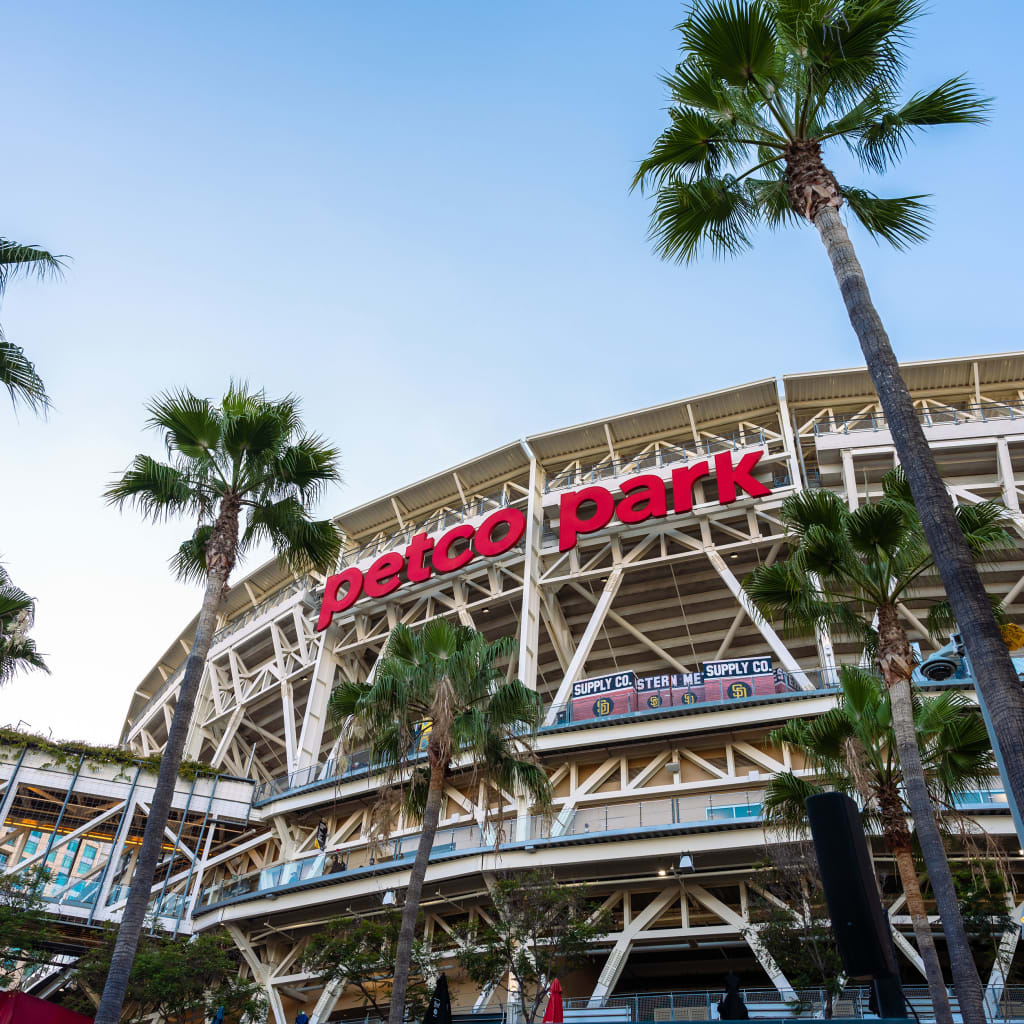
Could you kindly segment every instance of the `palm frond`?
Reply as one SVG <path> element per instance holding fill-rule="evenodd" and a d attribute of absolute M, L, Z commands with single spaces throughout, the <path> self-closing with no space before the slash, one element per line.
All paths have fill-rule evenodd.
<path fill-rule="evenodd" d="M 147 455 L 137 455 L 122 477 L 111 484 L 103 494 L 109 504 L 122 508 L 125 504 L 133 504 L 145 518 L 156 521 L 175 515 L 194 513 L 202 514 L 205 509 L 204 495 L 195 489 L 191 480 L 178 468 L 158 461 Z"/>
<path fill-rule="evenodd" d="M 814 73 L 820 90 L 826 91 L 839 102 L 854 100 L 863 92 L 878 89 L 893 93 L 899 86 L 905 71 L 905 50 L 912 24 L 924 11 L 923 4 L 917 0 L 871 0 L 863 3 L 815 3 L 815 18 L 804 21 L 803 41 L 807 63 Z"/>
<path fill-rule="evenodd" d="M 657 193 L 651 219 L 650 238 L 657 254 L 663 258 L 682 263 L 691 262 L 706 248 L 717 258 L 734 255 L 752 246 L 750 233 L 755 224 L 757 212 L 746 189 L 732 177 L 709 178 L 691 182 L 674 179 L 665 183 Z"/>
<path fill-rule="evenodd" d="M 821 788 L 807 778 L 798 776 L 791 772 L 780 772 L 771 779 L 765 791 L 762 803 L 762 812 L 765 823 L 766 830 L 778 833 L 788 838 L 804 837 L 808 830 L 805 803 L 808 797 L 822 792 Z"/>
<path fill-rule="evenodd" d="M 854 550 L 861 554 L 872 556 L 880 549 L 890 555 L 894 555 L 906 540 L 909 532 L 904 509 L 895 503 L 880 502 L 864 504 L 852 511 L 845 523 L 846 534 Z"/>
<path fill-rule="evenodd" d="M 843 500 L 834 492 L 822 489 L 801 491 L 785 499 L 780 511 L 781 517 L 786 526 L 788 532 L 799 538 L 804 536 L 812 527 L 823 527 L 830 531 L 835 532 L 842 530 L 849 513 L 849 509 Z"/>
<path fill-rule="evenodd" d="M 690 183 L 697 178 L 716 174 L 721 167 L 725 152 L 722 143 L 724 129 L 722 124 L 701 112 L 689 109 L 669 108 L 671 124 L 655 141 L 650 154 L 641 162 L 632 182 L 631 189 L 653 185 L 657 186 L 675 178 Z"/>
<path fill-rule="evenodd" d="M 773 22 L 762 4 L 754 0 L 739 3 L 732 0 L 698 0 L 692 7 L 685 21 L 677 27 L 682 35 L 684 48 L 700 55 L 701 61 L 710 75 L 735 87 L 747 87 L 761 83 L 770 87 L 781 70 L 776 52 L 776 37 Z"/>
<path fill-rule="evenodd" d="M 339 468 L 340 450 L 318 435 L 307 435 L 301 437 L 292 444 L 286 446 L 272 465 L 272 478 L 274 485 L 295 488 L 304 502 L 316 501 L 322 494 L 326 484 L 342 480 Z"/>
<path fill-rule="evenodd" d="M 33 274 L 41 278 L 53 276 L 58 277 L 63 274 L 65 256 L 55 255 L 34 245 L 18 243 L 7 239 L 0 238 L 0 296 L 2 296 L 9 280 L 18 274 Z"/>
<path fill-rule="evenodd" d="M 44 657 L 38 650 L 33 638 L 19 634 L 12 636 L 0 636 L 0 686 L 4 685 L 20 672 L 32 669 L 50 673 Z"/>
<path fill-rule="evenodd" d="M 340 530 L 331 520 L 312 520 L 302 502 L 295 498 L 289 497 L 276 502 L 252 506 L 246 527 L 239 544 L 239 550 L 243 553 L 254 543 L 260 540 L 267 540 L 295 571 L 304 572 L 312 569 L 326 574 L 336 567 L 342 544 Z"/>
<path fill-rule="evenodd" d="M 962 504 L 955 507 L 956 518 L 964 537 L 976 560 L 984 560 L 992 551 L 1012 549 L 1015 545 L 1013 537 L 1008 528 L 1012 522 L 1011 516 L 1005 506 L 996 501 L 985 501 L 970 505 Z"/>
<path fill-rule="evenodd" d="M 207 577 L 206 547 L 212 533 L 212 527 L 209 525 L 199 526 L 191 538 L 182 543 L 170 560 L 170 566 L 176 578 L 183 582 L 194 583 L 204 583 Z"/>
<path fill-rule="evenodd" d="M 985 98 L 962 76 L 950 79 L 931 91 L 917 93 L 900 107 L 876 111 L 874 117 L 866 117 L 855 133 L 857 138 L 853 149 L 865 166 L 881 174 L 902 158 L 915 130 L 942 124 L 985 124 L 992 101 Z"/>
<path fill-rule="evenodd" d="M 34 412 L 45 414 L 52 405 L 45 386 L 34 365 L 24 354 L 23 349 L 5 340 L 0 330 L 0 385 L 8 390 L 15 409 L 20 401 Z"/>
<path fill-rule="evenodd" d="M 773 177 L 759 178 L 748 178 L 745 183 L 746 191 L 757 214 L 771 230 L 791 226 L 802 220 L 795 212 L 790 202 L 786 183 L 783 175 L 780 173 Z"/>
<path fill-rule="evenodd" d="M 195 395 L 187 390 L 163 392 L 147 405 L 149 416 L 148 425 L 164 433 L 166 446 L 169 453 L 179 452 L 188 458 L 200 459 L 215 451 L 220 439 L 222 421 L 218 411 L 209 400 Z"/>
<path fill-rule="evenodd" d="M 926 240 L 931 225 L 927 207 L 919 201 L 928 197 L 920 195 L 897 198 L 881 198 L 866 190 L 844 186 L 842 190 L 843 197 L 853 214 L 871 234 L 888 242 L 896 249 L 904 249 Z"/>

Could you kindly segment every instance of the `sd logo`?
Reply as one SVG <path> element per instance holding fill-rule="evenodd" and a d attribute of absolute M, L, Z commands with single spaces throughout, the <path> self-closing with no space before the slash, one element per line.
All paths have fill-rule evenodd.
<path fill-rule="evenodd" d="M 729 698 L 734 699 L 740 699 L 750 697 L 754 694 L 752 687 L 749 683 L 736 681 L 729 684 L 727 690 Z"/>
<path fill-rule="evenodd" d="M 596 701 L 593 707 L 594 716 L 600 717 L 608 715 L 612 713 L 613 707 L 612 701 L 606 697 L 602 697 Z"/>
<path fill-rule="evenodd" d="M 685 691 L 681 697 L 681 702 L 686 705 L 691 705 L 697 702 L 696 696 L 690 691 Z"/>
<path fill-rule="evenodd" d="M 660 707 L 662 702 L 660 694 L 654 693 L 656 694 L 651 694 L 647 697 L 647 701 L 649 708 L 656 708 Z"/>

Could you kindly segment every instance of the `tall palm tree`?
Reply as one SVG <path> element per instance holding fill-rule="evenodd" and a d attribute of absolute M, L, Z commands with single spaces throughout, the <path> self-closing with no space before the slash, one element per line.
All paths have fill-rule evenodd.
<path fill-rule="evenodd" d="M 37 650 L 34 640 L 27 635 L 33 624 L 35 609 L 35 600 L 14 584 L 1 563 L 0 566 L 0 686 L 5 685 L 19 670 L 37 669 L 49 672 L 43 657 Z"/>
<path fill-rule="evenodd" d="M 935 573 L 935 559 L 926 542 L 902 470 L 896 468 L 883 479 L 883 500 L 851 510 L 838 495 L 825 490 L 796 492 L 784 501 L 779 514 L 793 545 L 786 560 L 757 567 L 743 585 L 761 614 L 780 621 L 788 632 L 803 633 L 819 628 L 862 641 L 877 663 L 890 696 L 893 735 L 909 805 L 950 950 L 954 978 L 965 1022 L 984 1022 L 981 987 L 961 917 L 955 888 L 931 801 L 916 737 L 911 686 L 914 655 L 899 616 L 899 606 Z M 992 549 L 1012 545 L 1005 527 L 1006 509 L 994 502 L 956 508 L 956 526 L 973 557 L 980 558 Z M 932 630 L 950 619 L 948 605 L 938 601 L 929 613 Z"/>
<path fill-rule="evenodd" d="M 144 454 L 136 455 L 126 472 L 104 494 L 114 506 L 134 505 L 147 520 L 182 517 L 196 523 L 193 534 L 170 560 L 179 579 L 205 583 L 205 593 L 160 766 L 159 775 L 101 1003 L 95 1018 L 97 1024 L 115 1024 L 119 1020 L 132 964 L 147 908 L 188 728 L 220 606 L 235 562 L 257 543 L 266 541 L 297 571 L 329 571 L 336 565 L 341 537 L 332 522 L 312 519 L 310 510 L 328 484 L 339 479 L 337 450 L 318 436 L 305 432 L 295 397 L 276 400 L 234 384 L 218 404 L 185 390 L 165 393 L 149 403 L 149 425 L 161 434 L 169 459 L 166 463 Z"/>
<path fill-rule="evenodd" d="M 764 811 L 769 827 L 793 835 L 806 833 L 805 798 L 826 788 L 859 796 L 866 814 L 879 825 L 884 841 L 896 864 L 922 958 L 938 1024 L 948 1024 L 953 1020 L 914 861 L 913 844 L 903 797 L 903 777 L 897 756 L 890 699 L 878 677 L 862 669 L 846 666 L 840 670 L 841 693 L 836 707 L 815 719 L 794 719 L 770 735 L 771 742 L 786 743 L 803 754 L 806 766 L 815 772 L 816 782 L 788 771 L 774 777 L 765 792 Z M 969 790 L 987 787 L 996 767 L 983 720 L 977 709 L 961 692 L 951 690 L 935 698 L 914 697 L 913 715 L 923 770 L 935 802 L 953 807 L 957 797 Z"/>
<path fill-rule="evenodd" d="M 15 406 L 21 401 L 34 411 L 45 413 L 51 404 L 44 385 L 33 364 L 24 354 L 21 348 L 7 341 L 0 328 L 0 385 L 6 387 Z M 34 273 L 41 277 L 61 274 L 63 267 L 61 258 L 32 245 L 26 245 L 0 238 L 0 299 L 2 299 L 8 280 L 17 273 Z"/>
<path fill-rule="evenodd" d="M 633 185 L 657 189 L 650 227 L 656 250 L 663 258 L 690 263 L 706 247 L 716 256 L 735 255 L 751 246 L 756 227 L 776 228 L 811 222 L 822 239 L 920 513 L 925 533 L 976 672 L 979 691 L 989 711 L 996 745 L 1016 805 L 1024 811 L 1024 696 L 952 506 L 840 213 L 844 205 L 872 236 L 902 248 L 925 239 L 929 220 L 921 196 L 882 198 L 856 186 L 840 184 L 822 158 L 822 146 L 844 144 L 868 171 L 882 172 L 899 160 L 918 131 L 935 125 L 984 123 L 989 104 L 960 76 L 901 100 L 908 35 L 926 7 L 920 0 L 696 0 L 681 26 L 683 59 L 664 80 L 670 92 L 670 123 L 637 171 Z"/>
<path fill-rule="evenodd" d="M 329 705 L 330 717 L 340 728 L 344 750 L 368 749 L 372 761 L 380 765 L 388 783 L 400 787 L 407 813 L 421 820 L 421 834 L 410 876 L 399 932 L 389 1018 L 390 1024 L 402 1024 L 416 922 L 424 879 L 434 841 L 446 782 L 455 770 L 472 769 L 491 791 L 501 792 L 522 794 L 545 810 L 551 802 L 548 778 L 531 753 L 542 710 L 540 698 L 517 679 L 506 680 L 505 664 L 515 655 L 516 640 L 505 637 L 489 643 L 478 631 L 435 618 L 416 633 L 400 623 L 392 631 L 372 682 L 340 684 L 332 693 Z M 426 744 L 426 766 L 414 765 L 415 749 Z"/>

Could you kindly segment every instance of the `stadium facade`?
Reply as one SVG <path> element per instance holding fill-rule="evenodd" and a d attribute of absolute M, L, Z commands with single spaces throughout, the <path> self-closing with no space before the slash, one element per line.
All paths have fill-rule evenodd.
<path fill-rule="evenodd" d="M 862 658 L 856 645 L 824 633 L 785 638 L 755 614 L 740 585 L 746 573 L 786 554 L 778 507 L 802 487 L 834 489 L 853 507 L 879 495 L 882 477 L 896 462 L 892 440 L 865 369 L 851 369 L 766 379 L 516 441 L 338 516 L 346 547 L 335 576 L 295 578 L 279 560 L 264 565 L 231 588 L 209 657 L 185 756 L 212 765 L 216 774 L 181 783 L 153 907 L 162 925 L 180 933 L 225 926 L 270 996 L 273 1021 L 290 1021 L 301 1008 L 316 1022 L 342 1016 L 357 1003 L 342 986 L 325 988 L 301 969 L 304 942 L 316 925 L 339 913 L 370 914 L 401 898 L 418 840 L 417 824 L 397 818 L 384 845 L 371 836 L 371 812 L 381 781 L 361 754 L 344 755 L 326 719 L 328 696 L 337 681 L 370 678 L 392 627 L 448 616 L 488 635 L 519 637 L 518 662 L 508 667 L 544 698 L 545 718 L 537 746 L 555 792 L 555 815 L 539 818 L 512 793 L 490 809 L 468 771 L 450 784 L 424 889 L 425 936 L 445 952 L 455 925 L 488 912 L 488 888 L 498 874 L 542 867 L 587 889 L 612 917 L 587 967 L 561 979 L 567 996 L 594 1007 L 628 1006 L 623 993 L 683 993 L 718 988 L 730 967 L 767 1000 L 789 998 L 793 987 L 758 943 L 749 916 L 766 853 L 760 806 L 766 782 L 780 769 L 805 770 L 795 751 L 769 743 L 767 733 L 792 717 L 818 715 L 834 704 L 837 666 Z M 61 885 L 50 886 L 51 905 L 71 929 L 118 918 L 144 819 L 149 773 L 47 766 L 32 752 L 3 766 L 6 871 L 73 855 Z M 1001 500 L 1024 540 L 1024 352 L 907 364 L 903 372 L 954 502 Z M 141 756 L 159 752 L 165 742 L 193 624 L 187 624 L 133 693 L 120 741 Z M 904 623 L 925 659 L 922 687 L 974 689 L 957 652 L 929 637 L 923 623 L 930 602 L 942 596 L 936 581 L 900 607 Z M 1014 873 L 1024 868 L 1000 779 L 965 799 L 962 810 L 1001 844 Z M 878 846 L 876 864 L 908 983 L 923 984 L 923 973 L 892 865 Z M 982 572 L 1015 620 L 1024 615 L 1024 558 L 1020 549 L 1000 553 Z M 478 991 L 454 968 L 448 973 L 457 1007 L 486 1013 L 500 1002 L 501 992 Z M 689 1018 L 702 1017 L 701 1001 L 678 997 Z M 986 981 L 996 1008 L 1004 985 L 998 973 Z M 314 845 L 320 821 L 327 825 L 327 854 Z M 86 843 L 95 850 L 86 872 L 76 866 Z M 37 989 L 61 983 L 58 968 Z"/>

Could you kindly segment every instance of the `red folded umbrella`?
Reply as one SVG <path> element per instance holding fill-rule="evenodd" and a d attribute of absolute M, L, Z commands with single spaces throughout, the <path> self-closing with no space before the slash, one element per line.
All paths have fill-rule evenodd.
<path fill-rule="evenodd" d="M 543 1020 L 543 1024 L 562 1024 L 563 1019 L 562 989 L 557 978 L 552 983 L 548 1003 Z"/>

